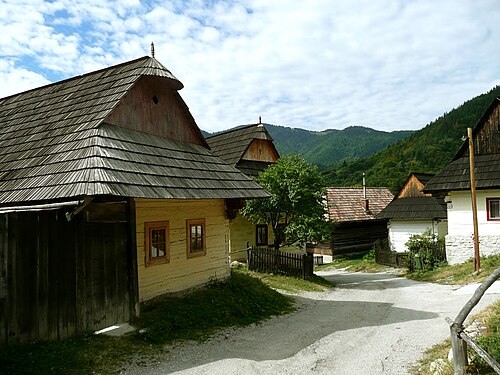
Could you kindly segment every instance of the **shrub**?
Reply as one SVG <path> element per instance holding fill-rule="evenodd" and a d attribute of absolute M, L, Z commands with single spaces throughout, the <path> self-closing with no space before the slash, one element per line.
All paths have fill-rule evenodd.
<path fill-rule="evenodd" d="M 423 271 L 429 271 L 438 266 L 440 262 L 445 261 L 444 243 L 444 239 L 440 238 L 429 229 L 428 229 L 422 234 L 411 235 L 409 239 L 405 244 L 409 251 L 408 264 L 409 271 L 413 271 L 415 264 L 415 255 L 419 255 Z"/>

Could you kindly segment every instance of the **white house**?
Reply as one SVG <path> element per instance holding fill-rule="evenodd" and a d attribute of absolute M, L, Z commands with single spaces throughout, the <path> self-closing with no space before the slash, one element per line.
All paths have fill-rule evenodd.
<path fill-rule="evenodd" d="M 475 158 L 475 177 L 477 192 L 477 209 L 480 256 L 486 256 L 500 253 L 500 98 L 496 98 L 473 129 L 474 152 Z M 448 233 L 446 237 L 446 243 L 447 259 L 450 264 L 462 263 L 474 256 L 473 235 L 473 219 L 470 184 L 468 139 L 462 146 L 451 162 L 427 183 L 423 192 L 443 196 L 447 203 L 448 221 Z"/>
<path fill-rule="evenodd" d="M 409 240 L 410 236 L 424 233 L 428 228 L 439 237 L 444 237 L 447 233 L 447 216 L 446 207 L 443 199 L 438 199 L 429 194 L 425 194 L 421 191 L 426 183 L 431 179 L 433 175 L 420 173 L 411 173 L 403 186 L 389 205 L 388 205 L 377 215 L 377 219 L 387 219 L 388 236 L 390 249 L 397 252 L 404 252 L 408 250 L 405 244 Z"/>

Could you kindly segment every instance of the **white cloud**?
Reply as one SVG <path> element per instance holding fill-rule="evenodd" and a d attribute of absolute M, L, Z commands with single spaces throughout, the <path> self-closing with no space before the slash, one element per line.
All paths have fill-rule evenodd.
<path fill-rule="evenodd" d="M 39 0 L 12 1 L 0 0 L 0 28 L 7 31 L 0 34 L 0 86 L 10 85 L 26 87 L 27 81 L 36 86 L 45 77 L 61 79 L 148 54 L 151 41 L 156 45 L 156 57 L 185 84 L 181 93 L 201 128 L 211 131 L 220 130 L 244 123 L 257 122 L 259 114 L 267 122 L 312 129 L 341 128 L 351 125 L 364 125 L 384 130 L 420 128 L 444 112 L 500 83 L 500 67 L 495 58 L 500 54 L 500 8 L 497 0 L 432 1 L 426 0 L 415 2 L 398 1 L 258 0 L 213 1 L 191 0 L 124 1 L 114 0 L 61 0 L 52 3 Z"/>

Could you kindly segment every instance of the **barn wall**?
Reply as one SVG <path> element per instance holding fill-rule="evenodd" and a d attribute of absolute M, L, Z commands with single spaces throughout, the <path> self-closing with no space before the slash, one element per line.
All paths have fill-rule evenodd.
<path fill-rule="evenodd" d="M 396 198 L 409 198 L 413 197 L 432 196 L 432 194 L 426 194 L 422 193 L 422 188 L 423 190 L 424 186 L 418 179 L 418 178 L 413 175 L 412 175 L 405 185 L 401 189 L 396 196 Z"/>
<path fill-rule="evenodd" d="M 386 220 L 370 220 L 368 221 L 359 221 L 339 223 L 335 228 L 333 234 L 332 254 L 335 255 L 344 253 L 369 250 L 373 248 L 374 242 L 379 239 L 387 239 L 388 233 Z"/>
<path fill-rule="evenodd" d="M 475 153 L 481 155 L 500 153 L 500 107 L 498 104 L 492 111 L 482 127 L 479 132 L 475 136 L 474 140 L 475 146 L 474 144 Z"/>
<path fill-rule="evenodd" d="M 107 118 L 105 122 L 122 127 L 170 139 L 191 143 L 203 145 L 204 141 L 198 133 L 196 125 L 186 106 L 179 95 L 176 90 L 169 88 L 159 77 L 142 77 L 134 87 L 126 96 Z M 157 103 L 153 102 L 153 97 L 157 97 Z"/>
<path fill-rule="evenodd" d="M 136 212 L 137 260 L 139 289 L 139 299 L 143 301 L 165 293 L 183 290 L 204 284 L 213 279 L 220 279 L 229 276 L 228 247 L 229 238 L 228 223 L 225 217 L 225 207 L 224 200 L 198 200 L 194 201 L 137 199 L 135 202 Z M 145 235 L 145 222 L 168 221 L 169 227 L 170 259 L 169 263 L 146 266 Z M 206 225 L 206 255 L 187 259 L 186 242 L 186 220 L 204 218 Z"/>
<path fill-rule="evenodd" d="M 78 215 L 70 222 L 66 220 L 63 210 L 55 211 L 12 213 L 0 215 L 0 345 L 22 343 L 40 339 L 62 339 L 79 333 L 100 329 L 119 322 L 127 321 L 131 316 L 127 251 L 127 222 L 91 222 L 84 220 L 84 214 Z"/>
<path fill-rule="evenodd" d="M 277 161 L 279 157 L 275 150 L 274 146 L 272 141 L 266 140 L 254 139 L 244 154 L 241 159 L 246 160 L 258 161 L 265 162 L 269 162 L 273 163 Z"/>

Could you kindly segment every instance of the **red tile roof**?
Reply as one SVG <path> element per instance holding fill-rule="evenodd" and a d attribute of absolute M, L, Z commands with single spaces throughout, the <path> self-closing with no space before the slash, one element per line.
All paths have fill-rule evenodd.
<path fill-rule="evenodd" d="M 363 188 L 358 188 L 332 187 L 327 189 L 327 199 L 329 215 L 329 220 L 337 222 L 362 221 L 367 220 L 375 220 L 377 214 L 381 212 L 393 199 L 393 194 L 386 188 L 366 188 L 366 196 L 369 203 L 367 211 L 364 206 Z"/>

